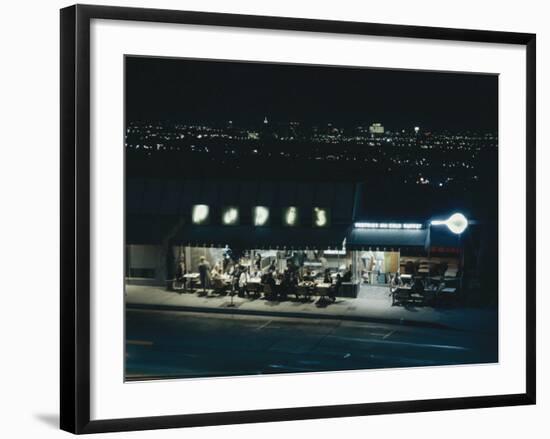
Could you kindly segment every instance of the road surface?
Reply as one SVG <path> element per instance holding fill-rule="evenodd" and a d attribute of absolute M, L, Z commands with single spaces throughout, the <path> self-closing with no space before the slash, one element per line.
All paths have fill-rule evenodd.
<path fill-rule="evenodd" d="M 497 362 L 497 335 L 440 329 L 334 320 L 282 318 L 169 311 L 126 310 L 126 378 L 130 380 L 282 373 L 421 366 Z"/>

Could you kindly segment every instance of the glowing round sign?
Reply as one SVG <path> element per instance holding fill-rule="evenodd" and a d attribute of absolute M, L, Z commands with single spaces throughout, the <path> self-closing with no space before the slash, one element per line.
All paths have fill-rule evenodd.
<path fill-rule="evenodd" d="M 446 222 L 446 224 L 449 229 L 452 232 L 456 234 L 460 234 L 464 232 L 468 225 L 468 221 L 464 215 L 460 213 L 454 213 Z"/>
<path fill-rule="evenodd" d="M 448 218 L 448 219 L 444 221 L 438 220 L 430 222 L 433 225 L 446 225 L 451 232 L 455 234 L 459 234 L 463 233 L 468 226 L 468 220 L 463 214 L 459 213 L 455 213 Z"/>

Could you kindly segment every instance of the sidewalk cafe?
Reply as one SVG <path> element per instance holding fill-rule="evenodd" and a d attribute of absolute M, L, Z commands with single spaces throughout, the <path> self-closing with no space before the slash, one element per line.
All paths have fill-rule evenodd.
<path fill-rule="evenodd" d="M 374 223 L 354 223 L 353 227 L 307 228 L 276 227 L 262 228 L 248 226 L 194 225 L 183 227 L 175 245 L 173 241 L 166 259 L 174 268 L 166 279 L 167 288 L 180 292 L 195 292 L 201 294 L 237 294 L 241 296 L 283 300 L 290 298 L 305 300 L 317 295 L 321 298 L 354 297 L 383 293 L 391 295 L 393 304 L 433 303 L 437 300 L 455 300 L 461 284 L 462 254 L 459 235 L 426 224 Z M 136 253 L 135 248 L 130 254 L 130 260 Z"/>
<path fill-rule="evenodd" d="M 270 299 L 308 299 L 312 296 L 334 299 L 338 297 L 356 298 L 375 294 L 391 295 L 393 304 L 430 303 L 441 297 L 455 298 L 461 287 L 463 268 L 463 240 L 468 223 L 462 215 L 431 219 L 421 223 L 371 222 L 354 221 L 354 189 L 337 184 L 242 182 L 196 182 L 173 188 L 167 183 L 161 184 L 141 183 L 142 196 L 135 197 L 136 189 L 128 203 L 126 261 L 127 283 L 161 285 L 178 292 L 194 292 L 200 294 L 237 294 L 247 297 L 264 297 Z M 173 208 L 179 203 L 159 203 L 158 199 L 185 200 L 184 207 Z M 162 211 L 164 215 L 150 215 L 156 209 Z"/>

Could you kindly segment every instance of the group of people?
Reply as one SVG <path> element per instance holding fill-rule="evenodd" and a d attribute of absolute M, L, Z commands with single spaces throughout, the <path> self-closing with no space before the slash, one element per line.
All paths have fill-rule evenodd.
<path fill-rule="evenodd" d="M 257 255 L 253 267 L 246 267 L 239 263 L 235 263 L 228 257 L 224 253 L 224 258 L 212 267 L 204 255 L 200 257 L 198 267 L 199 280 L 202 291 L 206 292 L 207 288 L 219 286 L 223 284 L 224 278 L 229 277 L 232 290 L 238 292 L 241 296 L 244 292 L 248 292 L 246 288 L 250 278 L 261 276 L 261 256 Z M 188 274 L 185 259 L 182 255 L 179 260 L 177 265 L 175 278 L 178 283 L 182 284 L 184 291 L 187 286 L 187 279 L 186 274 Z"/>
<path fill-rule="evenodd" d="M 351 281 L 351 266 L 342 276 L 339 272 L 334 279 L 331 275 L 330 269 L 326 268 L 322 274 L 316 274 L 308 269 L 303 270 L 291 259 L 287 259 L 286 268 L 282 270 L 277 270 L 277 262 L 274 258 L 266 267 L 262 268 L 262 256 L 258 253 L 252 262 L 246 265 L 234 261 L 224 253 L 224 258 L 212 267 L 204 255 L 200 257 L 198 267 L 198 278 L 201 290 L 205 293 L 209 288 L 223 290 L 229 280 L 231 292 L 242 296 L 250 294 L 250 279 L 259 279 L 259 284 L 264 286 L 264 294 L 267 299 L 285 299 L 290 294 L 295 293 L 300 282 L 310 282 L 312 287 L 316 280 L 330 285 L 327 296 L 334 302 L 342 289 L 342 283 Z M 184 257 L 180 257 L 177 264 L 175 280 L 182 285 L 184 291 L 187 286 L 187 269 Z"/>

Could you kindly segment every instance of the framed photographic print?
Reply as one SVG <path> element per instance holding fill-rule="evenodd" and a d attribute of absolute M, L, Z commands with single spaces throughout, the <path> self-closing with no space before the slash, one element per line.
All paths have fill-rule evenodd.
<path fill-rule="evenodd" d="M 535 404 L 535 34 L 194 12 L 77 5 L 61 10 L 61 429 L 84 433 Z"/>

